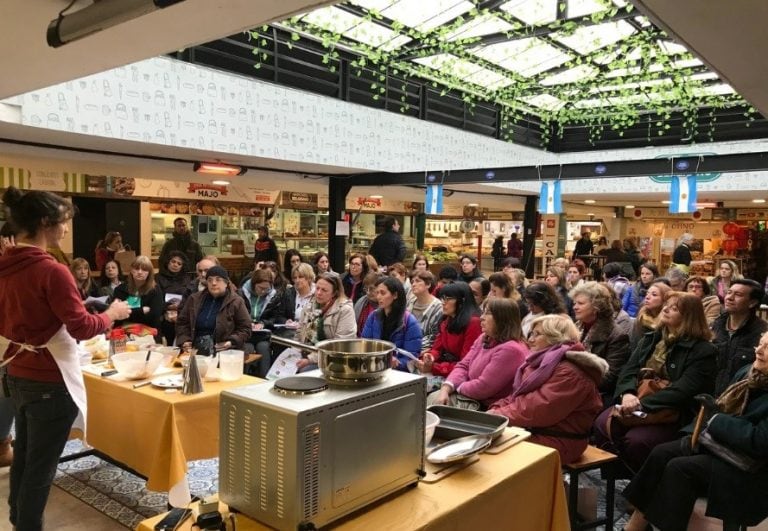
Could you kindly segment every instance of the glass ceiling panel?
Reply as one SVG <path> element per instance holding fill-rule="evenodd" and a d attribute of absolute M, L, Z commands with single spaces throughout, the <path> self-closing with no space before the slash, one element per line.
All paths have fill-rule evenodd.
<path fill-rule="evenodd" d="M 489 15 L 483 15 L 468 22 L 446 36 L 446 40 L 451 41 L 458 39 L 464 39 L 513 30 L 513 26 L 505 21 L 495 16 Z"/>
<path fill-rule="evenodd" d="M 499 7 L 504 11 L 508 13 L 530 25 L 548 23 L 552 22 L 556 19 L 559 0 L 512 0 Z"/>
<path fill-rule="evenodd" d="M 582 54 L 587 54 L 611 44 L 619 41 L 632 34 L 637 30 L 625 21 L 617 21 L 591 26 L 583 27 L 574 31 L 572 35 L 566 36 L 555 34 L 553 36 L 557 41 Z"/>
<path fill-rule="evenodd" d="M 541 85 L 548 86 L 577 82 L 592 77 L 597 74 L 597 69 L 588 65 L 582 65 L 566 70 L 558 74 L 547 77 L 540 81 Z"/>
<path fill-rule="evenodd" d="M 560 65 L 571 59 L 569 55 L 565 54 L 555 47 L 535 38 L 529 38 L 490 45 L 474 50 L 474 54 L 504 68 L 528 77 Z"/>
<path fill-rule="evenodd" d="M 550 95 L 543 94 L 534 97 L 530 97 L 522 98 L 525 102 L 536 107 L 552 111 L 556 110 L 564 106 L 564 102 Z"/>
<path fill-rule="evenodd" d="M 369 10 L 381 13 L 385 9 L 398 1 L 399 0 L 352 0 L 350 3 L 363 7 Z"/>
<path fill-rule="evenodd" d="M 415 59 L 414 62 L 427 66 L 436 70 L 443 71 L 458 78 L 488 89 L 493 90 L 507 86 L 513 83 L 511 79 L 469 61 L 458 58 L 449 54 L 441 54 L 428 57 Z"/>
<path fill-rule="evenodd" d="M 319 27 L 333 32 L 342 34 L 360 23 L 361 19 L 358 17 L 334 7 L 330 7 L 310 12 L 302 17 L 302 21 L 307 22 Z"/>
<path fill-rule="evenodd" d="M 567 0 L 567 18 L 573 18 L 588 15 L 605 9 L 605 4 L 597 0 Z"/>
<path fill-rule="evenodd" d="M 364 20 L 343 10 L 334 7 L 330 7 L 312 12 L 304 16 L 302 20 L 329 31 L 343 35 L 356 41 L 361 42 L 373 47 L 381 47 L 386 50 L 392 50 L 410 41 L 410 38 L 400 35 L 392 30 L 378 24 Z"/>
<path fill-rule="evenodd" d="M 424 31 L 429 31 L 456 17 L 469 11 L 475 6 L 466 0 L 400 0 L 380 12 L 383 16 L 402 23 L 409 27 Z"/>

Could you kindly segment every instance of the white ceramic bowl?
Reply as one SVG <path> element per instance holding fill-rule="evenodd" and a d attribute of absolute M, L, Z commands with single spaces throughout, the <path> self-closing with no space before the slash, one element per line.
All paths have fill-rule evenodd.
<path fill-rule="evenodd" d="M 434 435 L 435 430 L 437 426 L 440 422 L 439 416 L 434 413 L 430 411 L 426 411 L 425 445 L 429 444 Z"/>
<path fill-rule="evenodd" d="M 153 351 L 150 355 L 149 361 L 147 361 L 147 351 L 141 352 L 125 352 L 115 354 L 112 358 L 113 365 L 120 375 L 129 380 L 147 378 L 153 375 L 155 371 L 164 357 L 162 353 Z"/>

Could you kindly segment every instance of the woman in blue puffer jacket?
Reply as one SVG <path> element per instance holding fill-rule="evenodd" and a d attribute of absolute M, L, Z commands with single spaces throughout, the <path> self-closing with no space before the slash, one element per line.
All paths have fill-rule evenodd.
<path fill-rule="evenodd" d="M 646 295 L 648 289 L 656 278 L 660 276 L 657 267 L 652 262 L 647 262 L 640 266 L 640 277 L 631 288 L 625 291 L 622 301 L 622 308 L 632 317 L 636 317 Z"/>
<path fill-rule="evenodd" d="M 414 359 L 418 358 L 421 350 L 422 332 L 417 320 L 411 313 L 406 311 L 406 301 L 404 288 L 401 282 L 393 277 L 386 277 L 376 282 L 376 292 L 379 308 L 369 316 L 365 323 L 361 337 L 369 339 L 376 339 L 393 342 L 398 349 L 409 352 Z M 403 353 L 397 352 L 392 359 L 392 368 L 408 372 L 407 362 L 412 358 Z"/>

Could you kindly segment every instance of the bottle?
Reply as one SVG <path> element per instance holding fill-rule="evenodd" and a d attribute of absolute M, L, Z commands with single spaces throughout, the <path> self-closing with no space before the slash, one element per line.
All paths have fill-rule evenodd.
<path fill-rule="evenodd" d="M 127 341 L 127 336 L 125 330 L 122 328 L 115 328 L 110 332 L 109 337 L 110 341 L 109 346 L 108 364 L 113 367 L 112 358 L 114 354 L 126 351 Z"/>

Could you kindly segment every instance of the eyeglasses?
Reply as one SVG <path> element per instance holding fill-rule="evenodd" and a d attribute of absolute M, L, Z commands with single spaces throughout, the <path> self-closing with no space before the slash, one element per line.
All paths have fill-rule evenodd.
<path fill-rule="evenodd" d="M 362 267 L 362 263 L 358 262 L 350 262 L 350 266 Z"/>
<path fill-rule="evenodd" d="M 539 331 L 534 329 L 530 331 L 527 337 L 530 340 L 536 339 L 536 338 L 545 335 Z"/>

